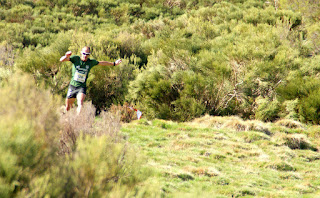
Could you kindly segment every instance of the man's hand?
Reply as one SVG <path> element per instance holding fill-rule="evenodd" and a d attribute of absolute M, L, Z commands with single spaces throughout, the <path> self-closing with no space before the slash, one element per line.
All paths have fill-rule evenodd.
<path fill-rule="evenodd" d="M 66 52 L 65 56 L 69 58 L 71 56 L 72 52 L 73 51 L 69 51 L 67 52 Z"/>
<path fill-rule="evenodd" d="M 119 59 L 114 62 L 116 64 L 114 65 L 119 65 L 122 61 L 123 60 Z"/>
<path fill-rule="evenodd" d="M 66 54 L 60 58 L 60 60 L 61 62 L 70 60 L 70 57 L 72 53 L 73 52 L 70 51 L 66 52 Z"/>

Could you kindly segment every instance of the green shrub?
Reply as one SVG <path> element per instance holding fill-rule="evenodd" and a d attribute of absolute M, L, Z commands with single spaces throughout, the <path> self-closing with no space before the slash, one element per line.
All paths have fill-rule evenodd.
<path fill-rule="evenodd" d="M 276 99 L 272 101 L 269 100 L 264 98 L 259 98 L 256 100 L 257 104 L 257 108 L 255 112 L 255 118 L 259 120 L 266 121 L 273 121 L 279 117 L 278 112 L 279 114 L 280 108 L 280 104 L 278 100 Z"/>
<path fill-rule="evenodd" d="M 170 83 L 167 79 L 168 72 L 162 65 L 157 67 L 152 67 L 138 74 L 136 79 L 130 83 L 129 91 L 128 95 L 128 99 L 134 103 L 138 103 L 142 104 L 141 107 L 141 111 L 143 111 L 145 115 L 150 117 L 165 118 L 161 116 L 166 116 L 170 115 L 170 104 L 174 96 L 171 92 L 171 88 Z"/>
<path fill-rule="evenodd" d="M 143 10 L 145 12 L 144 15 L 145 20 L 151 20 L 155 19 L 160 16 L 160 10 L 153 7 L 144 7 Z"/>
<path fill-rule="evenodd" d="M 320 103 L 320 96 L 319 89 L 316 90 L 312 92 L 308 96 L 301 100 L 301 104 L 299 109 L 300 119 L 305 122 L 309 123 L 318 124 L 320 123 L 320 111 L 319 107 Z"/>
<path fill-rule="evenodd" d="M 290 72 L 285 83 L 281 83 L 279 87 L 277 88 L 277 92 L 280 96 L 286 100 L 294 100 L 297 98 L 305 98 L 310 95 L 313 91 L 318 89 L 320 85 L 320 83 L 312 77 L 311 77 L 307 75 L 312 75 L 311 73 L 309 74 L 307 73 L 305 77 L 302 71 L 296 71 L 294 72 Z M 301 102 L 301 100 L 299 100 L 299 105 Z M 310 69 L 309 72 L 313 72 Z"/>
<path fill-rule="evenodd" d="M 75 112 L 70 111 L 61 118 L 65 124 L 60 125 L 59 118 L 57 111 L 60 100 L 52 95 L 42 87 L 38 88 L 32 77 L 16 73 L 0 88 L 0 107 L 0 197 L 85 197 L 92 196 L 105 197 L 115 195 L 128 196 L 137 194 L 149 193 L 148 190 L 137 187 L 137 184 L 142 182 L 150 175 L 150 171 L 140 166 L 145 160 L 137 155 L 137 150 L 127 143 L 123 139 L 118 133 L 120 126 L 119 116 L 103 113 L 100 118 L 95 121 L 95 111 L 92 106 L 85 105 L 83 111 L 79 116 L 75 116 Z M 73 147 L 68 150 L 63 150 L 63 143 Z M 59 141 L 58 134 L 62 136 Z"/>
<path fill-rule="evenodd" d="M 113 60 L 120 58 L 128 60 L 129 70 L 108 71 L 97 69 L 89 79 L 92 84 L 87 97 L 100 109 L 108 108 L 111 103 L 123 104 L 128 91 L 128 84 L 133 79 L 120 72 L 130 72 L 134 68 L 148 68 L 162 66 L 167 69 L 169 78 L 164 78 L 156 87 L 155 92 L 173 87 L 165 93 L 172 98 L 159 106 L 151 105 L 154 110 L 146 110 L 147 114 L 155 116 L 155 112 L 159 112 L 162 118 L 175 119 L 186 119 L 176 114 L 174 101 L 182 109 L 184 105 L 193 103 L 198 110 L 189 113 L 191 117 L 199 115 L 200 109 L 204 108 L 206 113 L 217 115 L 238 115 L 244 118 L 254 118 L 256 97 L 273 98 L 277 95 L 279 102 L 299 100 L 297 106 L 289 112 L 285 105 L 281 105 L 278 117 L 284 117 L 289 113 L 291 117 L 304 119 L 306 107 L 300 107 L 302 103 L 318 85 L 315 79 L 319 71 L 318 56 L 319 33 L 317 13 L 308 13 L 308 9 L 315 11 L 318 6 L 313 2 L 304 2 L 300 0 L 265 3 L 257 0 L 243 0 L 217 1 L 201 0 L 197 1 L 173 0 L 132 0 L 128 1 L 122 0 L 113 1 L 105 0 L 56 0 L 50 1 L 46 0 L 28 1 L 17 0 L 0 2 L 4 9 L 0 13 L 0 40 L 11 44 L 15 54 L 14 62 L 17 67 L 34 75 L 38 82 L 44 81 L 51 91 L 65 96 L 66 89 L 70 76 L 70 63 L 59 63 L 58 59 L 69 49 L 76 55 L 85 44 L 93 48 L 92 57 L 98 60 Z M 148 108 L 147 100 L 142 99 L 144 107 Z M 171 79 L 175 75 L 184 76 Z M 122 88 L 116 86 L 123 84 Z"/>
<path fill-rule="evenodd" d="M 121 57 L 128 58 L 135 56 L 135 57 L 139 57 L 145 59 L 146 57 L 144 56 L 146 56 L 143 52 L 141 48 L 141 43 L 142 37 L 136 34 L 131 34 L 127 32 L 120 32 L 114 40 L 115 45 L 118 47 L 120 55 L 119 53 L 120 58 Z"/>
<path fill-rule="evenodd" d="M 114 194 L 124 196 L 140 192 L 142 191 L 136 187 L 135 192 L 131 190 L 139 183 L 144 181 L 150 174 L 149 170 L 140 166 L 145 160 L 137 154 L 137 150 L 132 146 L 125 142 L 119 133 L 120 127 L 120 118 L 119 114 L 114 114 L 107 112 L 102 112 L 99 117 L 95 120 L 95 109 L 91 104 L 85 103 L 83 110 L 79 116 L 75 116 L 76 112 L 72 109 L 63 116 L 61 120 L 63 128 L 60 141 L 62 150 L 59 152 L 66 155 L 66 161 L 57 173 L 63 172 L 64 176 L 59 178 L 69 186 L 63 189 L 62 193 L 66 196 L 70 195 L 78 197 L 87 196 L 110 197 Z M 54 190 L 53 186 L 52 188 L 45 188 L 41 190 L 47 193 Z"/>
<path fill-rule="evenodd" d="M 11 197 L 29 189 L 31 182 L 47 172 L 51 167 L 57 163 L 57 156 L 58 146 L 57 135 L 59 130 L 58 121 L 58 116 L 56 110 L 59 100 L 51 95 L 48 91 L 38 88 L 33 80 L 30 76 L 22 75 L 16 73 L 8 79 L 8 82 L 3 85 L 0 90 L 0 96 L 2 99 L 0 103 L 0 143 L 1 161 L 0 165 L 1 191 L 3 197 Z"/>
<path fill-rule="evenodd" d="M 68 3 L 69 5 L 72 9 L 73 14 L 76 16 L 83 16 L 89 14 L 94 15 L 98 13 L 96 9 L 98 5 L 98 1 L 97 0 L 81 1 L 77 1 L 73 0 Z"/>
<path fill-rule="evenodd" d="M 205 82 L 200 75 L 193 75 L 193 72 L 183 72 L 178 68 L 173 70 L 178 70 L 177 72 L 173 72 L 172 78 L 168 80 L 168 77 L 172 71 L 168 70 L 163 65 L 145 70 L 137 76 L 136 80 L 131 83 L 129 89 L 128 99 L 134 103 L 138 103 L 141 109 L 147 117 L 151 118 L 170 119 L 181 121 L 185 121 L 190 120 L 204 113 L 205 109 L 202 99 L 207 97 L 207 95 L 203 95 L 204 92 Z"/>
<path fill-rule="evenodd" d="M 285 109 L 285 114 L 284 118 L 287 119 L 289 119 L 298 120 L 299 116 L 298 115 L 298 108 L 299 100 L 297 99 L 293 100 L 289 100 L 284 102 L 284 104 L 286 111 Z"/>
<path fill-rule="evenodd" d="M 171 103 L 174 105 L 174 120 L 184 121 L 188 121 L 203 114 L 205 110 L 205 106 L 204 105 L 201 101 L 197 101 L 196 99 L 192 98 L 184 98 L 182 97 Z"/>
<path fill-rule="evenodd" d="M 88 97 L 92 102 L 96 108 L 97 108 L 98 112 L 110 108 L 112 104 L 124 104 L 126 95 L 128 94 L 128 90 L 129 84 L 136 76 L 137 70 L 138 65 L 130 64 L 128 59 L 122 59 L 122 63 L 114 68 L 110 69 L 109 67 L 104 67 L 98 66 L 92 70 L 89 78 L 87 83 L 88 85 Z"/>
<path fill-rule="evenodd" d="M 108 58 L 115 59 L 120 57 L 120 50 L 118 46 L 119 43 L 116 43 L 115 39 L 114 38 L 114 33 L 110 32 L 106 33 L 107 32 L 99 30 L 95 33 L 99 35 L 93 42 L 93 52 L 95 56 L 96 57 L 100 59 L 104 59 Z M 132 55 L 130 54 L 131 55 L 126 58 L 128 58 Z"/>
<path fill-rule="evenodd" d="M 129 189 L 139 182 L 143 181 L 148 174 L 144 171 L 144 175 L 140 174 L 141 168 L 139 168 L 141 162 L 137 156 L 136 151 L 129 146 L 130 145 L 120 143 L 116 144 L 110 141 L 107 136 L 95 137 L 86 136 L 86 137 L 80 137 L 77 144 L 77 148 L 71 157 L 69 163 L 66 167 L 69 173 L 66 177 L 72 179 L 76 188 L 68 190 L 74 191 L 75 196 L 92 196 L 105 197 L 111 192 L 120 188 L 130 193 Z"/>
<path fill-rule="evenodd" d="M 122 4 L 112 9 L 111 10 L 110 12 L 113 17 L 114 20 L 117 25 L 128 24 L 130 22 L 129 13 L 128 13 L 129 11 L 128 4 Z"/>
<path fill-rule="evenodd" d="M 65 71 L 67 64 L 62 64 L 58 62 L 60 58 L 67 50 L 69 46 L 70 42 L 68 39 L 68 34 L 62 34 L 56 38 L 58 39 L 48 47 L 39 49 L 33 50 L 29 48 L 24 51 L 23 56 L 20 56 L 16 61 L 15 66 L 23 71 L 35 76 L 38 82 L 36 83 L 40 83 L 44 82 L 48 86 L 49 86 L 54 94 L 60 94 L 65 92 L 66 86 L 70 79 L 68 77 Z M 70 68 L 70 65 L 67 67 Z"/>
<path fill-rule="evenodd" d="M 13 23 L 11 22 L 16 22 L 20 23 L 24 21 L 24 20 L 28 20 L 32 19 L 32 15 L 33 11 L 31 6 L 19 4 L 19 5 L 16 6 L 12 8 L 8 11 L 7 10 L 6 21 Z"/>

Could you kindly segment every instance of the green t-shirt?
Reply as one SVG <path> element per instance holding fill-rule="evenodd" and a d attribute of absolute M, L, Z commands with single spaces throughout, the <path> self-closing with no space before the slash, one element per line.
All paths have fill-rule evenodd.
<path fill-rule="evenodd" d="M 72 70 L 72 78 L 70 84 L 76 87 L 86 87 L 86 82 L 90 71 L 94 66 L 99 64 L 99 62 L 97 60 L 91 59 L 88 58 L 86 62 L 82 61 L 80 57 L 74 55 L 70 57 L 70 61 L 73 63 Z"/>

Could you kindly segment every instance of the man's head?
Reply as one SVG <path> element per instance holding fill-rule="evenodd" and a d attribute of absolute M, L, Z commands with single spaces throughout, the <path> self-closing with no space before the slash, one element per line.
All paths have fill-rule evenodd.
<path fill-rule="evenodd" d="M 90 55 L 90 47 L 86 46 L 82 48 L 81 53 L 81 60 L 83 61 L 87 61 Z"/>

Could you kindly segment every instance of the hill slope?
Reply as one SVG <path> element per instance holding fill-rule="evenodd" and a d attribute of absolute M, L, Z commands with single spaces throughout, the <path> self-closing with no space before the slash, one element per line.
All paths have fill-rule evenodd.
<path fill-rule="evenodd" d="M 280 118 L 288 118 L 314 124 L 320 123 L 320 88 L 319 73 L 320 69 L 319 2 L 296 0 L 288 1 L 234 0 L 157 0 L 113 0 L 68 1 L 64 0 L 17 0 L 15 1 L 0 1 L 0 80 L 5 79 L 16 70 L 21 70 L 34 76 L 39 84 L 43 83 L 55 94 L 65 97 L 71 76 L 71 63 L 58 61 L 68 51 L 72 51 L 74 55 L 78 54 L 83 46 L 90 46 L 92 50 L 91 58 L 98 60 L 114 61 L 120 58 L 124 61 L 117 67 L 96 67 L 91 71 L 87 82 L 88 86 L 87 97 L 99 111 L 108 109 L 114 104 L 132 103 L 143 112 L 148 119 L 158 118 L 183 122 L 208 114 L 217 116 L 236 115 L 246 119 L 258 119 L 264 121 L 274 121 Z"/>
<path fill-rule="evenodd" d="M 290 129 L 281 125 L 281 123 L 268 124 L 251 122 L 251 126 L 255 125 L 261 127 L 255 127 L 255 131 L 245 131 L 240 126 L 249 126 L 249 123 L 235 117 L 223 118 L 207 116 L 189 123 L 178 123 L 160 120 L 147 121 L 143 120 L 123 125 L 122 132 L 127 135 L 129 142 L 138 146 L 148 159 L 147 167 L 152 167 L 156 173 L 149 181 L 158 185 L 161 191 L 161 195 L 165 197 L 179 197 L 183 196 L 198 197 L 241 197 L 245 196 L 266 197 L 315 197 L 320 196 L 320 180 L 319 176 L 320 154 L 316 151 L 319 144 L 311 137 L 310 128 Z M 289 134 L 299 130 L 306 134 Z M 287 131 L 285 133 L 279 131 Z"/>

